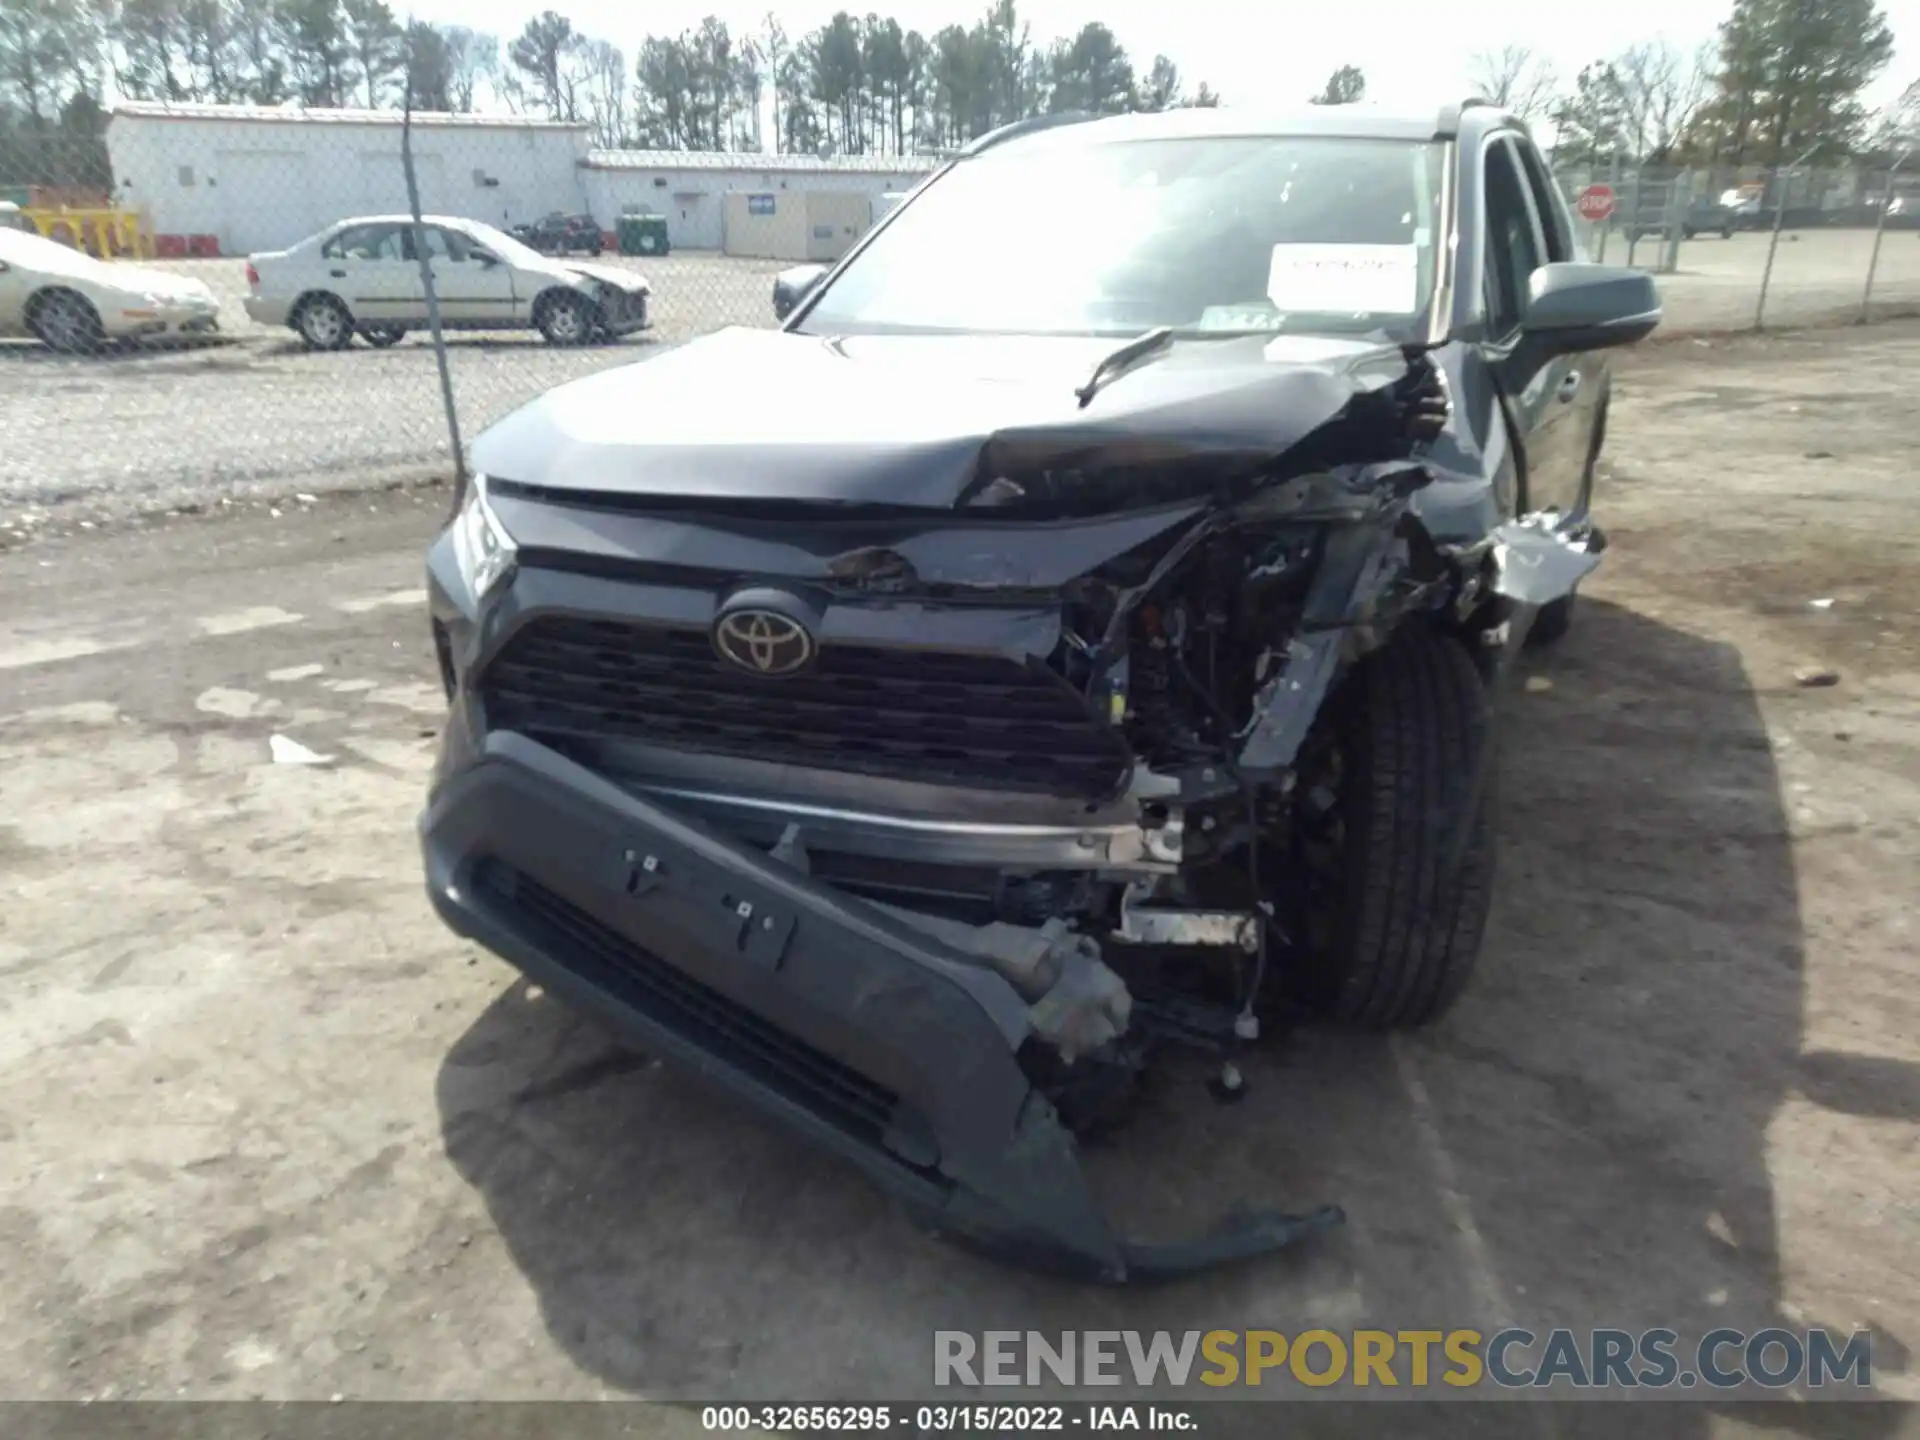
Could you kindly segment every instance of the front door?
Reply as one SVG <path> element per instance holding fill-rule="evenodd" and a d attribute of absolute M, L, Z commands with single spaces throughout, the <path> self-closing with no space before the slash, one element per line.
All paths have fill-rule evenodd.
<path fill-rule="evenodd" d="M 389 221 L 350 226 L 333 236 L 321 250 L 327 285 L 346 302 L 357 325 L 414 324 L 424 315 L 417 266 L 409 259 L 401 225 Z"/>
<path fill-rule="evenodd" d="M 484 264 L 472 254 L 477 244 L 463 232 L 432 225 L 422 227 L 443 323 L 463 328 L 511 327 L 518 323 L 511 267 L 504 263 Z"/>
<path fill-rule="evenodd" d="M 1523 464 L 1523 512 L 1550 510 L 1569 518 L 1585 512 L 1584 482 L 1591 407 L 1592 366 L 1579 356 L 1559 356 L 1522 375 L 1506 362 L 1519 339 L 1532 273 L 1550 259 L 1547 233 L 1530 195 L 1522 159 L 1512 139 L 1496 138 L 1484 149 L 1486 339 L 1491 367 L 1500 375 Z"/>

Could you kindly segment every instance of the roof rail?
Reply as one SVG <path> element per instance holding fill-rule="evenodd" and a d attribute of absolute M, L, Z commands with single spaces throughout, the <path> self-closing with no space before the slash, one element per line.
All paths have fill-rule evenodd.
<path fill-rule="evenodd" d="M 1101 117 L 1089 112 L 1072 111 L 1034 116 L 999 127 L 976 139 L 959 150 L 956 158 L 969 158 L 1006 141 L 1029 134 L 1071 124 L 1084 123 Z"/>
<path fill-rule="evenodd" d="M 1464 113 L 1468 110 L 1478 108 L 1499 108 L 1498 103 L 1484 96 L 1474 95 L 1455 103 L 1441 106 L 1436 121 L 1436 135 L 1449 138 L 1457 133 Z"/>

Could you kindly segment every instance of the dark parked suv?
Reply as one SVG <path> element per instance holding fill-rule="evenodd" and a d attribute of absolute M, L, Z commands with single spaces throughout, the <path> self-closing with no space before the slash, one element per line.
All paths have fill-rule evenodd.
<path fill-rule="evenodd" d="M 1677 231 L 1682 239 L 1691 240 L 1702 235 L 1715 235 L 1730 240 L 1735 230 L 1741 228 L 1740 219 L 1733 207 L 1712 198 L 1698 198 L 1688 202 L 1683 197 L 1649 194 L 1618 222 L 1633 240 Z"/>
<path fill-rule="evenodd" d="M 421 832 L 429 893 L 444 920 L 654 1053 L 684 1062 L 853 1160 L 941 1231 L 1105 1279 L 1173 1273 L 1271 1249 L 1341 1218 L 1337 1205 L 1253 1214 L 1195 1240 L 1142 1244 L 1115 1235 L 1079 1169 L 1075 1136 L 1115 1124 L 1147 1071 L 1181 1059 L 1223 1101 L 1242 1093 L 1244 1048 L 1306 1016 L 1370 1028 L 1424 1024 L 1460 997 L 1476 958 L 1493 879 L 1492 720 L 1517 646 L 1560 633 L 1605 542 L 1591 515 L 1610 392 L 1605 350 L 1647 336 L 1660 317 L 1650 277 L 1579 260 L 1565 203 L 1520 121 L 1473 105 L 1399 119 L 1335 106 L 1277 121 L 1221 110 L 1021 124 L 977 142 L 893 211 L 841 262 L 781 277 L 782 330 L 738 328 L 558 387 L 492 426 L 473 446 L 474 474 L 429 556 L 432 630 L 451 707 Z"/>
<path fill-rule="evenodd" d="M 601 254 L 604 246 L 604 235 L 592 215 L 555 213 L 533 222 L 513 227 L 512 234 L 541 253 L 556 255 L 583 253 L 595 256 Z"/>

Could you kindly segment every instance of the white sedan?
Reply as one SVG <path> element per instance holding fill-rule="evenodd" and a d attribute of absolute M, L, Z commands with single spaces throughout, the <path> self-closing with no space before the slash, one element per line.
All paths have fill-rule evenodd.
<path fill-rule="evenodd" d="M 420 221 L 443 328 L 471 330 L 536 329 L 553 345 L 578 345 L 647 328 L 650 287 L 641 274 L 621 267 L 545 257 L 494 227 L 470 220 L 431 216 Z M 356 333 L 374 345 L 389 345 L 428 322 L 426 291 L 416 250 L 414 223 L 404 215 L 345 220 L 287 249 L 250 255 L 247 264 L 246 312 L 258 323 L 291 327 L 311 349 L 345 349 Z"/>
<path fill-rule="evenodd" d="M 218 303 L 206 282 L 120 261 L 104 261 L 35 233 L 0 226 L 0 336 L 30 336 L 61 353 L 90 353 L 103 349 L 111 340 L 172 336 L 205 335 L 218 331 Z"/>

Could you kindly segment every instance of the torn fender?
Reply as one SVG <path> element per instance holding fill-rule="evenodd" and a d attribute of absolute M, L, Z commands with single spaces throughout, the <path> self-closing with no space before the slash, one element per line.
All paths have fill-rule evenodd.
<path fill-rule="evenodd" d="M 1579 583 L 1600 564 L 1601 547 L 1594 544 L 1594 532 L 1587 530 L 1569 532 L 1552 527 L 1549 516 L 1530 516 L 1510 521 L 1496 528 L 1491 537 L 1491 556 L 1494 567 L 1493 590 L 1518 606 L 1536 610 L 1572 594 Z"/>

